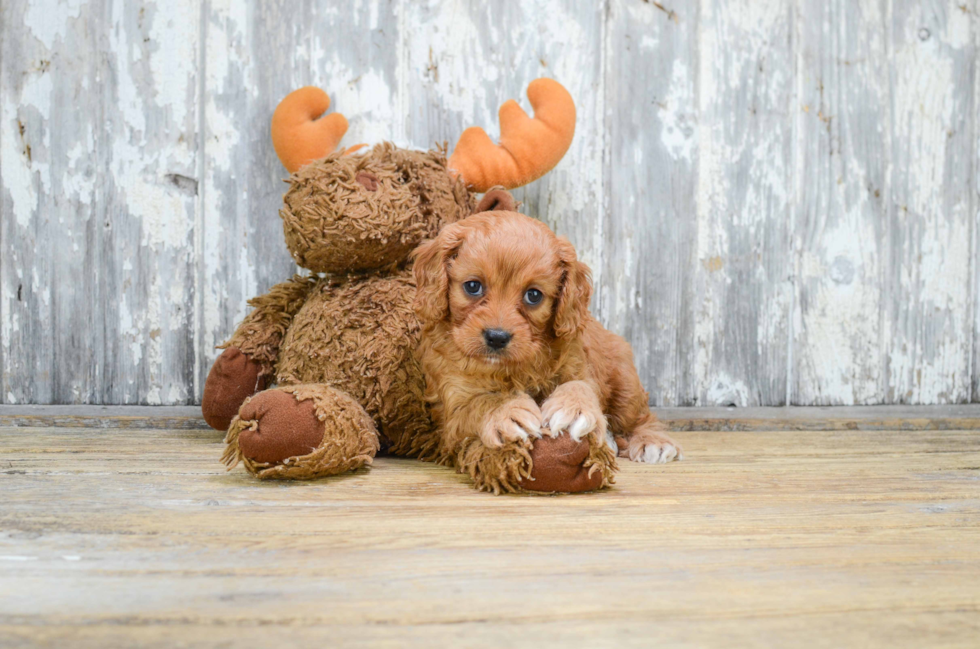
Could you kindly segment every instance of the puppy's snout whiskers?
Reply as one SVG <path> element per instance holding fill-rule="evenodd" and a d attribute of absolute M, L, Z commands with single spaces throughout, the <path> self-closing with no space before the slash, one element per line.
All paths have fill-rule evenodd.
<path fill-rule="evenodd" d="M 513 336 L 512 333 L 502 329 L 493 328 L 483 329 L 483 337 L 487 348 L 494 352 L 499 352 L 504 350 L 510 342 Z"/>

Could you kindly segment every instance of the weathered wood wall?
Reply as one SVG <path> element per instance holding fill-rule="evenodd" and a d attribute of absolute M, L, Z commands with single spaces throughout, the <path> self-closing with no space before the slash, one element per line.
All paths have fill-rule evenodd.
<path fill-rule="evenodd" d="M 352 123 L 345 142 L 393 141 L 420 148 L 455 138 L 470 123 L 496 129 L 496 107 L 538 76 L 553 76 L 568 86 L 579 106 L 578 136 L 564 162 L 550 175 L 517 193 L 529 212 L 571 237 L 596 274 L 595 310 L 605 323 L 630 339 L 653 402 L 659 405 L 945 403 L 980 400 L 980 311 L 977 297 L 978 7 L 976 0 L 742 0 L 466 1 L 364 0 L 360 2 L 208 0 L 0 0 L 0 403 L 192 403 L 198 399 L 215 349 L 246 311 L 245 301 L 294 272 L 276 215 L 285 176 L 269 144 L 269 118 L 280 97 L 304 83 L 323 86 Z"/>

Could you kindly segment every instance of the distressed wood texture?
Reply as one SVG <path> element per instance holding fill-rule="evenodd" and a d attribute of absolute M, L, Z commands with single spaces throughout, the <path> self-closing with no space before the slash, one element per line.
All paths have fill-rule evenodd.
<path fill-rule="evenodd" d="M 798 114 L 799 200 L 795 227 L 798 269 L 793 402 L 809 404 L 960 402 L 970 400 L 975 298 L 971 277 L 976 252 L 972 245 L 976 218 L 975 4 L 958 2 L 880 3 L 842 0 L 814 4 L 820 13 L 801 23 L 798 78 L 802 112 Z"/>
<path fill-rule="evenodd" d="M 473 491 L 467 478 L 444 466 L 380 457 L 368 471 L 314 482 L 285 484 L 255 481 L 240 468 L 227 474 L 218 462 L 221 436 L 213 431 L 66 427 L 4 428 L 0 423 L 0 593 L 0 647 L 300 647 L 317 646 L 444 647 L 976 647 L 980 626 L 980 443 L 977 431 L 910 432 L 893 430 L 692 432 L 676 433 L 689 458 L 662 466 L 625 462 L 612 490 L 572 497 L 494 496 Z M 898 426 L 908 408 L 890 408 Z"/>
<path fill-rule="evenodd" d="M 594 272 L 597 317 L 633 343 L 639 369 L 655 406 L 804 405 L 959 403 L 980 400 L 980 316 L 978 252 L 978 0 L 702 0 L 691 2 L 530 0 L 526 2 L 458 0 L 364 0 L 356 3 L 223 0 L 129 3 L 118 0 L 0 0 L 0 403 L 196 404 L 215 351 L 247 311 L 246 301 L 296 271 L 282 240 L 278 209 L 285 175 L 269 142 L 269 117 L 282 95 L 306 83 L 324 87 L 352 124 L 344 143 L 390 141 L 423 149 L 455 138 L 470 124 L 497 135 L 496 109 L 506 98 L 521 98 L 529 80 L 548 75 L 564 82 L 578 102 L 577 134 L 569 154 L 549 176 L 515 192 L 525 209 L 571 239 Z"/>
<path fill-rule="evenodd" d="M 936 406 L 778 407 L 701 407 L 657 408 L 654 414 L 671 431 L 842 431 L 851 430 L 872 431 L 893 430 L 910 431 L 980 430 L 980 404 Z M 34 405 L 0 405 L 0 427 L 61 428 L 114 428 L 165 430 L 209 430 L 198 406 Z"/>

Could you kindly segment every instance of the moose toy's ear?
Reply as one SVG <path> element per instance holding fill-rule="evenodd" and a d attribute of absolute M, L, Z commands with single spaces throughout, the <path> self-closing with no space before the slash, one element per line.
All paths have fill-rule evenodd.
<path fill-rule="evenodd" d="M 334 151 L 348 128 L 348 121 L 342 114 L 334 113 L 320 118 L 330 105 L 330 99 L 324 91 L 311 85 L 294 91 L 281 101 L 272 117 L 271 132 L 274 148 L 281 162 L 290 173 L 294 173 L 307 163 L 325 157 Z"/>
<path fill-rule="evenodd" d="M 574 136 L 576 111 L 572 97 L 562 85 L 552 79 L 540 78 L 529 84 L 527 94 L 534 111 L 534 119 L 530 118 L 514 100 L 507 100 L 499 110 L 500 133 L 499 146 L 493 143 L 482 128 L 470 127 L 463 132 L 448 163 L 449 169 L 460 175 L 471 191 L 484 192 L 497 184 L 509 189 L 524 185 L 540 177 L 557 165 L 568 149 Z"/>
<path fill-rule="evenodd" d="M 507 211 L 512 212 L 517 211 L 517 203 L 511 194 L 502 187 L 498 186 L 487 191 L 483 198 L 480 201 L 474 213 L 479 213 L 491 211 Z"/>

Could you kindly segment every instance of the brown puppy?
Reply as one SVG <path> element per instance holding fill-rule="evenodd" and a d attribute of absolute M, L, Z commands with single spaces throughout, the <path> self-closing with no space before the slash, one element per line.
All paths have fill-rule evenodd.
<path fill-rule="evenodd" d="M 528 443 L 530 438 L 566 432 L 577 441 L 590 433 L 609 444 L 613 451 L 634 461 L 657 463 L 681 458 L 681 449 L 657 424 L 633 363 L 631 348 L 624 339 L 604 329 L 587 311 L 592 291 L 590 271 L 566 239 L 557 237 L 545 224 L 518 213 L 495 211 L 475 215 L 444 227 L 438 237 L 417 249 L 414 270 L 417 284 L 416 311 L 423 323 L 420 351 L 433 417 L 441 429 L 442 450 L 447 456 L 478 438 L 487 449 L 498 449 L 509 443 Z"/>

